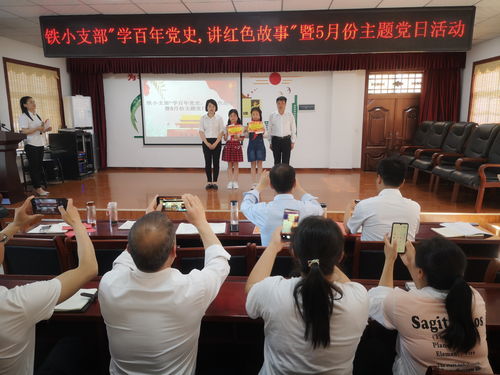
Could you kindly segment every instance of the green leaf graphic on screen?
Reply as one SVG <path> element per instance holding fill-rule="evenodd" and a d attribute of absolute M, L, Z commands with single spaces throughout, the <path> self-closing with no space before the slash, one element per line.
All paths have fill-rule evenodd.
<path fill-rule="evenodd" d="M 142 103 L 141 100 L 141 96 L 140 94 L 135 97 L 131 103 L 130 108 L 130 117 L 133 128 L 139 133 L 139 131 L 137 127 L 137 120 L 135 114 Z"/>

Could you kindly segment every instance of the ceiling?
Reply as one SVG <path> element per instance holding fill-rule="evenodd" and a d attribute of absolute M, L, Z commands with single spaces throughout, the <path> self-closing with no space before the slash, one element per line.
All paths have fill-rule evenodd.
<path fill-rule="evenodd" d="M 0 0 L 0 35 L 5 37 L 41 47 L 42 43 L 40 33 L 38 17 L 44 15 L 76 15 L 99 14 L 133 14 L 156 13 L 195 13 L 228 12 L 272 11 L 371 8 L 404 7 L 457 6 L 466 6 L 475 5 L 476 11 L 473 45 L 500 36 L 500 0 Z"/>

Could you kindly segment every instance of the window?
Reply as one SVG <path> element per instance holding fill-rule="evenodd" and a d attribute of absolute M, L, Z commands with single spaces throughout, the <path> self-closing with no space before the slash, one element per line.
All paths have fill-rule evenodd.
<path fill-rule="evenodd" d="M 470 97 L 469 116 L 469 121 L 480 123 L 493 123 L 500 122 L 500 55 L 494 58 L 475 62 L 473 68 Z"/>
<path fill-rule="evenodd" d="M 9 110 L 10 118 L 14 131 L 19 131 L 19 117 L 21 113 L 19 102 L 22 96 L 30 96 L 35 99 L 37 106 L 37 112 L 43 120 L 50 119 L 50 125 L 52 128 L 52 132 L 56 132 L 64 125 L 63 121 L 62 98 L 61 94 L 59 69 L 52 67 L 34 64 L 7 58 L 3 58 L 9 104 Z"/>
<path fill-rule="evenodd" d="M 368 94 L 379 94 L 402 93 L 421 93 L 422 77 L 423 73 L 415 72 L 408 72 L 406 73 L 370 73 L 368 80 Z"/>

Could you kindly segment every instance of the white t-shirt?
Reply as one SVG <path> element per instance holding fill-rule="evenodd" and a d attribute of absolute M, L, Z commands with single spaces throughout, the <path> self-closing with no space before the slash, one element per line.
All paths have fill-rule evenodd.
<path fill-rule="evenodd" d="M 52 315 L 60 295 L 61 289 L 61 283 L 57 278 L 47 281 L 40 281 L 10 289 L 0 286 L 0 374 L 19 375 L 23 374 L 32 375 L 34 370 L 35 327 L 38 322 L 49 319 Z"/>
<path fill-rule="evenodd" d="M 362 226 L 361 241 L 383 241 L 385 233 L 390 235 L 393 222 L 409 223 L 408 240 L 413 241 L 419 228 L 420 218 L 420 205 L 416 202 L 410 199 L 404 198 L 399 189 L 383 189 L 377 196 L 362 200 L 356 205 L 352 215 L 347 225 L 351 233 L 356 233 Z"/>
<path fill-rule="evenodd" d="M 129 252 L 125 251 L 114 261 L 113 269 L 104 275 L 99 286 L 99 299 L 102 315 L 106 324 L 111 357 L 110 366 L 110 374 L 195 374 L 197 350 L 201 321 L 207 309 L 218 293 L 221 286 L 229 272 L 229 263 L 230 256 L 221 245 L 213 245 L 205 250 L 205 267 L 201 270 L 194 270 L 187 274 L 183 274 L 177 269 L 169 268 L 153 273 L 142 272 L 137 269 Z"/>
<path fill-rule="evenodd" d="M 269 123 L 270 135 L 273 136 L 280 137 L 291 136 L 291 142 L 294 143 L 296 142 L 296 125 L 294 115 L 290 112 L 284 112 L 282 116 L 278 111 L 271 113 L 269 119 Z"/>
<path fill-rule="evenodd" d="M 205 138 L 218 138 L 220 134 L 225 132 L 225 126 L 221 117 L 216 114 L 211 118 L 206 114 L 200 117 L 200 125 L 199 130 L 205 133 Z"/>
<path fill-rule="evenodd" d="M 19 126 L 22 130 L 24 128 L 33 129 L 39 127 L 43 121 L 39 119 L 39 117 L 35 114 L 30 112 L 31 119 L 24 113 L 21 114 L 19 118 Z M 27 144 L 34 146 L 45 146 L 45 133 L 40 134 L 37 130 L 35 133 L 29 134 L 24 142 Z"/>
<path fill-rule="evenodd" d="M 304 339 L 305 325 L 296 308 L 293 296 L 293 291 L 300 278 L 286 279 L 278 275 L 277 277 L 269 277 L 254 285 L 247 296 L 246 307 L 248 315 L 252 318 L 262 317 L 265 323 L 264 364 L 259 374 L 287 374 L 320 373 L 342 375 L 352 374 L 354 354 L 368 320 L 368 300 L 366 288 L 359 283 L 351 282 L 334 284 L 344 292 L 341 298 L 335 300 L 330 323 L 330 333 L 331 341 L 330 346 L 326 348 L 320 347 L 313 349 L 311 342 Z"/>
<path fill-rule="evenodd" d="M 439 337 L 448 320 L 445 304 L 447 292 L 428 287 L 406 291 L 399 288 L 392 288 L 381 286 L 372 289 L 368 292 L 370 303 L 370 317 L 389 329 L 398 329 L 398 337 L 395 349 L 397 353 L 393 367 L 393 375 L 424 375 L 429 366 L 437 366 L 444 370 L 455 371 L 474 371 L 484 373 L 493 373 L 488 360 L 488 349 L 486 339 L 486 317 L 485 302 L 479 293 L 473 288 L 473 317 L 481 339 L 472 350 L 466 354 L 455 353 L 449 349 L 444 340 Z"/>

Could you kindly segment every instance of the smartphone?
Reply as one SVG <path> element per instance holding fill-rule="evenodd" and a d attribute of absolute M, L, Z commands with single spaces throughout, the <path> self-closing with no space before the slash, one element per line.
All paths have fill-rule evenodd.
<path fill-rule="evenodd" d="M 66 210 L 68 201 L 66 198 L 33 198 L 31 202 L 32 208 L 34 214 L 53 215 L 59 215 L 60 213 L 58 209 L 59 206 L 63 206 Z"/>
<path fill-rule="evenodd" d="M 390 240 L 392 244 L 395 241 L 397 241 L 397 252 L 400 253 L 404 253 L 405 251 L 406 244 L 408 233 L 409 228 L 409 224 L 407 223 L 393 223 L 392 226 Z"/>
<path fill-rule="evenodd" d="M 179 212 L 186 212 L 186 208 L 181 196 L 158 196 L 157 199 L 157 205 L 158 205 L 162 204 L 163 206 L 162 211 Z"/>
<path fill-rule="evenodd" d="M 283 218 L 281 234 L 281 239 L 284 241 L 291 241 L 291 236 L 293 229 L 297 227 L 298 225 L 300 213 L 298 210 L 288 209 L 284 210 Z"/>

